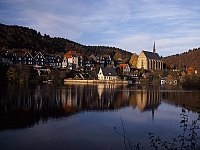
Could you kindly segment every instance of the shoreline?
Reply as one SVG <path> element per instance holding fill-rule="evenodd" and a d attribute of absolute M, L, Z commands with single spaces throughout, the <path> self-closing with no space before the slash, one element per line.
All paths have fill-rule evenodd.
<path fill-rule="evenodd" d="M 116 80 L 106 80 L 108 81 L 104 80 L 105 81 L 101 80 L 78 80 L 68 79 L 64 79 L 64 84 L 71 83 L 93 83 L 93 84 L 97 83 L 112 84 L 128 84 L 128 81 Z"/>

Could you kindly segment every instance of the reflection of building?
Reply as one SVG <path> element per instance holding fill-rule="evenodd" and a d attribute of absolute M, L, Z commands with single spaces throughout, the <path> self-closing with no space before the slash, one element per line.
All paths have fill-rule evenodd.
<path fill-rule="evenodd" d="M 154 117 L 154 110 L 157 109 L 161 102 L 161 96 L 159 91 L 157 90 L 152 89 L 148 89 L 146 90 L 136 91 L 131 94 L 130 99 L 130 104 L 135 110 L 136 106 L 140 111 L 141 112 L 148 111 L 152 111 L 152 117 Z"/>
<path fill-rule="evenodd" d="M 14 126 L 20 123 L 23 125 L 28 124 L 26 125 L 37 123 L 41 119 L 46 120 L 50 117 L 61 117 L 67 115 L 71 115 L 81 111 L 87 110 L 88 111 L 92 110 L 99 111 L 107 111 L 129 106 L 130 104 L 135 107 L 137 105 L 140 110 L 143 111 L 150 109 L 148 106 L 152 103 L 148 99 L 148 91 L 133 92 L 125 86 L 114 84 L 80 84 L 71 84 L 60 88 L 56 88 L 52 85 L 39 86 L 28 88 L 26 86 L 20 87 L 13 86 L 8 88 L 6 92 L 1 92 L 0 99 L 1 103 L 0 108 L 0 118 L 4 124 Z M 5 119 L 7 114 L 12 114 L 10 119 Z M 0 124 L 0 129 L 3 128 Z M 21 114 L 25 114 L 25 117 Z M 2 94 L 5 96 L 1 96 Z M 155 108 L 157 107 L 155 104 Z"/>
<path fill-rule="evenodd" d="M 105 84 L 98 84 L 97 86 L 99 97 L 100 100 L 104 91 L 104 88 Z"/>

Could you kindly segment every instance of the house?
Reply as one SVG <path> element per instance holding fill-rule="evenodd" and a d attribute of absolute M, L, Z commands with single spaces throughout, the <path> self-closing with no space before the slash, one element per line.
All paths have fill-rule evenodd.
<path fill-rule="evenodd" d="M 120 73 L 126 74 L 130 73 L 130 68 L 128 64 L 119 64 L 119 67 Z"/>
<path fill-rule="evenodd" d="M 56 55 L 50 54 L 45 54 L 45 64 L 47 64 L 53 67 L 54 68 L 60 68 L 62 65 L 62 58 L 58 55 L 54 56 Z"/>
<path fill-rule="evenodd" d="M 40 66 L 44 66 L 45 64 L 45 59 L 44 55 L 40 52 L 38 52 L 33 59 L 34 60 L 33 64 L 34 62 L 34 65 Z"/>
<path fill-rule="evenodd" d="M 65 54 L 64 55 L 63 61 L 62 64 L 63 69 L 64 68 L 68 67 L 69 70 L 76 70 L 78 68 L 79 64 L 79 57 L 82 55 L 80 54 L 75 51 L 70 51 Z"/>
<path fill-rule="evenodd" d="M 171 76 L 173 75 L 168 75 L 167 77 L 161 78 L 160 84 L 163 85 L 177 85 L 178 84 L 178 80 L 175 78 Z"/>
<path fill-rule="evenodd" d="M 105 66 L 108 66 L 112 64 L 112 60 L 110 56 L 111 55 L 103 55 L 103 57 L 105 61 Z"/>
<path fill-rule="evenodd" d="M 79 69 L 81 66 L 81 69 L 84 65 L 84 57 L 82 55 L 78 57 L 78 63 Z"/>
<path fill-rule="evenodd" d="M 0 54 L 0 62 L 5 65 L 10 65 L 14 63 L 15 58 L 15 54 L 11 53 L 7 51 L 3 52 Z"/>
<path fill-rule="evenodd" d="M 55 68 L 61 68 L 62 66 L 62 57 L 58 55 L 56 55 L 55 58 Z"/>
<path fill-rule="evenodd" d="M 145 51 L 143 49 L 139 56 L 137 62 L 137 68 L 139 69 L 154 70 L 162 70 L 163 68 L 163 61 L 162 61 L 160 56 L 156 52 L 155 45 L 155 41 L 154 43 L 153 52 Z"/>
<path fill-rule="evenodd" d="M 114 68 L 108 67 L 104 67 L 106 68 L 100 68 L 98 74 L 98 80 L 117 80 L 118 78 L 117 73 Z"/>
<path fill-rule="evenodd" d="M 93 69 L 95 65 L 95 63 L 93 59 L 89 56 L 84 56 L 83 63 L 84 70 L 88 71 L 93 70 Z"/>
<path fill-rule="evenodd" d="M 100 55 L 96 56 L 97 65 L 98 63 L 100 67 L 105 67 L 105 61 L 102 55 Z"/>
<path fill-rule="evenodd" d="M 68 58 L 65 56 L 64 55 L 62 62 L 62 68 L 67 68 L 68 64 Z"/>
<path fill-rule="evenodd" d="M 33 57 L 29 52 L 19 51 L 20 52 L 16 52 L 15 55 L 15 63 L 18 64 L 33 65 L 34 61 Z"/>
<path fill-rule="evenodd" d="M 55 58 L 53 54 L 45 54 L 45 64 L 52 66 L 55 66 Z"/>
<path fill-rule="evenodd" d="M 110 55 L 105 55 L 107 54 L 103 55 L 100 55 L 96 56 L 96 60 L 97 64 L 99 64 L 100 67 L 105 67 L 111 65 L 113 63 L 111 58 Z"/>

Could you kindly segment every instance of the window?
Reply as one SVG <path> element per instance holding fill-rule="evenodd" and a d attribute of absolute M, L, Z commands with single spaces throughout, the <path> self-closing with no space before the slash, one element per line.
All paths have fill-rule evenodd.
<path fill-rule="evenodd" d="M 144 62 L 145 61 L 141 60 L 141 68 L 144 68 Z"/>

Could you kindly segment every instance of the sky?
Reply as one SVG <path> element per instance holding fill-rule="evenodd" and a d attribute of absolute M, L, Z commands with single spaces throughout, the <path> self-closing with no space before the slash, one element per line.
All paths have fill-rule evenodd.
<path fill-rule="evenodd" d="M 143 50 L 152 51 L 154 40 L 156 43 L 156 50 L 160 55 L 165 56 L 182 53 L 191 49 L 200 47 L 200 0 L 0 0 L 0 23 L 11 25 L 25 26 L 36 30 L 42 34 L 47 34 L 53 37 L 61 37 L 69 39 L 84 45 L 100 45 L 116 47 L 138 54 Z"/>

